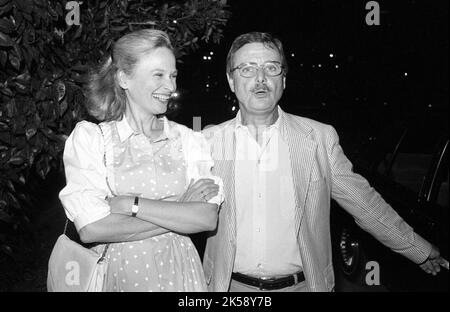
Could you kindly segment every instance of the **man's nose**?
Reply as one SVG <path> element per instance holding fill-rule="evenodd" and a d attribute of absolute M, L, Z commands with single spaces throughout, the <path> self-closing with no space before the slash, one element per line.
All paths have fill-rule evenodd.
<path fill-rule="evenodd" d="M 265 82 L 266 80 L 266 75 L 265 71 L 263 67 L 259 67 L 257 71 L 257 73 L 256 77 L 258 82 Z"/>

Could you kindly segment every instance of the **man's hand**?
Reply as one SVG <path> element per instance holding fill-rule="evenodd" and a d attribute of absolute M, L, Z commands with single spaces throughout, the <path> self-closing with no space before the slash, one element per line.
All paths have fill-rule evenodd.
<path fill-rule="evenodd" d="M 440 254 L 439 250 L 436 246 L 432 245 L 432 248 L 429 257 L 428 257 L 426 262 L 420 265 L 421 268 L 426 272 L 430 274 L 437 275 L 438 272 L 440 272 L 440 264 L 444 261 Z"/>

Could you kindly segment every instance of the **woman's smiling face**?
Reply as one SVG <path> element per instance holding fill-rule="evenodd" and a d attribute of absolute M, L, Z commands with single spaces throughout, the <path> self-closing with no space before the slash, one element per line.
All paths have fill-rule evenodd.
<path fill-rule="evenodd" d="M 143 114 L 148 115 L 148 114 L 155 115 L 165 113 L 167 109 L 167 105 L 172 94 L 176 89 L 176 78 L 177 74 L 175 57 L 172 51 L 165 47 L 161 47 L 155 49 L 141 57 L 131 74 L 120 73 L 119 81 L 121 86 L 125 91 L 130 108 Z"/>

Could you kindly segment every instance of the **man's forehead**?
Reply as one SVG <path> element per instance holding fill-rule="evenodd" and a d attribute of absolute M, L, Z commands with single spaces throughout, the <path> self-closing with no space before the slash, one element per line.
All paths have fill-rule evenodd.
<path fill-rule="evenodd" d="M 234 57 L 234 62 L 237 63 L 248 62 L 281 61 L 281 57 L 277 50 L 272 48 L 266 44 L 260 43 L 250 43 L 246 44 L 236 51 Z"/>

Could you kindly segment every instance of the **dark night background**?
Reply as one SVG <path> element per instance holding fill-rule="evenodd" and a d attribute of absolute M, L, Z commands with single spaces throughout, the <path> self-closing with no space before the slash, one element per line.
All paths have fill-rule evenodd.
<path fill-rule="evenodd" d="M 308 0 L 304 1 L 273 1 L 269 2 L 252 0 L 240 1 L 228 1 L 232 14 L 225 30 L 225 36 L 219 46 L 211 45 L 183 59 L 184 63 L 179 65 L 180 73 L 178 83 L 181 93 L 180 104 L 181 108 L 172 118 L 192 127 L 192 116 L 202 116 L 202 126 L 212 123 L 218 123 L 233 117 L 237 110 L 233 111 L 234 97 L 229 90 L 225 75 L 225 61 L 227 52 L 234 38 L 243 33 L 251 31 L 269 32 L 281 39 L 284 45 L 289 67 L 286 90 L 283 96 L 281 106 L 285 111 L 319 120 L 334 125 L 340 134 L 345 148 L 350 149 L 361 140 L 377 132 L 388 123 L 394 123 L 419 116 L 436 122 L 448 124 L 447 116 L 448 106 L 448 1 L 378 1 L 381 13 L 380 25 L 368 26 L 365 21 L 367 1 Z M 204 60 L 203 56 L 211 56 L 211 60 Z"/>
<path fill-rule="evenodd" d="M 364 8 L 368 1 L 352 0 L 287 0 L 269 1 L 247 0 L 228 0 L 229 9 L 232 13 L 224 32 L 224 37 L 219 45 L 211 44 L 183 58 L 179 64 L 178 86 L 180 95 L 177 101 L 179 109 L 170 114 L 169 118 L 192 128 L 193 117 L 201 116 L 202 126 L 219 123 L 234 117 L 237 110 L 237 103 L 228 86 L 225 73 L 225 58 L 235 36 L 251 31 L 270 32 L 283 42 L 288 63 L 287 87 L 281 101 L 281 107 L 287 112 L 311 118 L 333 125 L 338 131 L 344 151 L 349 155 L 355 154 L 361 144 L 393 125 L 414 121 L 424 125 L 437 124 L 441 128 L 448 130 L 448 1 L 402 0 L 392 1 L 378 1 L 381 11 L 380 26 L 368 26 L 365 21 L 368 11 Z M 56 207 L 55 211 L 46 211 L 38 218 L 44 223 L 53 218 L 61 225 L 56 228 L 42 228 L 42 239 L 49 241 L 47 250 L 36 258 L 31 257 L 26 261 L 30 266 L 11 290 L 22 291 L 45 291 L 46 265 L 55 239 L 61 232 L 65 216 L 57 195 L 64 182 L 60 176 L 50 175 L 47 182 L 51 186 L 47 193 L 43 194 L 44 204 Z"/>

